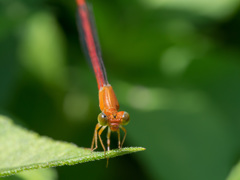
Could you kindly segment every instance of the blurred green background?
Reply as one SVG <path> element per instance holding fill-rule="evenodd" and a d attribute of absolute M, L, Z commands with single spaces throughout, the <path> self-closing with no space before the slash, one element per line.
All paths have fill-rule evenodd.
<path fill-rule="evenodd" d="M 109 81 L 114 88 L 119 101 L 121 110 L 128 111 L 131 117 L 131 122 L 127 127 L 128 133 L 125 146 L 141 146 L 146 147 L 147 151 L 121 157 L 110 159 L 109 168 L 105 169 L 106 161 L 99 161 L 76 165 L 56 168 L 58 180 L 73 179 L 123 179 L 178 180 L 224 180 L 238 160 L 240 151 L 240 49 L 240 0 L 234 0 L 128 0 L 91 0 L 93 7 L 102 51 Z M 80 46 L 76 23 L 76 8 L 75 1 L 57 0 L 0 0 L 0 113 L 17 119 L 19 123 L 31 130 L 58 140 L 72 142 L 82 147 L 90 147 L 97 116 L 99 112 L 97 84 L 93 72 L 86 62 Z M 117 148 L 117 139 L 116 134 L 112 136 L 112 148 Z"/>

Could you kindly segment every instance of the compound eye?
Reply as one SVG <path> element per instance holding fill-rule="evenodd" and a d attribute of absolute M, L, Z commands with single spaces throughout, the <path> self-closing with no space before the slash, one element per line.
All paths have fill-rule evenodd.
<path fill-rule="evenodd" d="M 98 121 L 100 125 L 105 126 L 106 126 L 108 121 L 107 117 L 104 113 L 100 113 L 98 116 Z"/>
<path fill-rule="evenodd" d="M 121 123 L 123 125 L 127 125 L 129 123 L 130 117 L 128 113 L 126 112 L 124 112 L 122 116 Z"/>

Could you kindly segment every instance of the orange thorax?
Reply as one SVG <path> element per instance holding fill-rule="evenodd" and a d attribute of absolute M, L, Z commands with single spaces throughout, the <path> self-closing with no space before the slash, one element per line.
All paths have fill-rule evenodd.
<path fill-rule="evenodd" d="M 108 120 L 108 125 L 112 131 L 117 131 L 121 122 L 121 118 L 122 118 L 124 112 L 122 111 L 118 112 L 119 108 L 119 104 L 115 94 L 113 90 L 111 85 L 108 84 L 108 85 L 102 87 L 99 91 L 99 102 L 101 111 L 107 116 Z"/>
<path fill-rule="evenodd" d="M 111 85 L 108 84 L 108 85 L 101 87 L 101 89 L 99 91 L 99 103 L 101 111 L 108 116 L 109 115 L 117 112 L 119 108 L 119 104 L 115 94 Z"/>

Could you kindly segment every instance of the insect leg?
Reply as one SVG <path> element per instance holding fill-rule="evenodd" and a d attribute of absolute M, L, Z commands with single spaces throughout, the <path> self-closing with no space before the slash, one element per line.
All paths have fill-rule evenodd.
<path fill-rule="evenodd" d="M 126 139 L 127 131 L 123 126 L 120 126 L 120 128 L 124 131 L 124 135 L 121 146 L 122 147 L 125 140 Z"/>
<path fill-rule="evenodd" d="M 91 151 L 95 151 L 93 150 L 97 149 L 98 145 L 97 144 L 97 133 L 98 129 L 102 126 L 98 123 L 95 128 L 94 133 L 94 134 L 91 147 Z M 94 145 L 94 141 L 95 143 L 95 148 Z M 94 148 L 93 149 L 93 147 L 94 147 Z"/>

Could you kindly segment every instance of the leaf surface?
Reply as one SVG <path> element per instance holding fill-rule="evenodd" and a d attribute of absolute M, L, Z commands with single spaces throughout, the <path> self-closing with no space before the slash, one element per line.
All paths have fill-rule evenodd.
<path fill-rule="evenodd" d="M 4 116 L 0 116 L 0 163 L 0 177 L 15 174 L 22 171 L 26 170 L 44 168 L 67 165 L 71 165 L 97 160 L 114 157 L 134 152 L 145 150 L 144 148 L 138 147 L 132 147 L 108 151 L 105 157 L 104 152 L 93 152 L 88 148 L 81 148 L 71 143 L 64 142 L 52 140 L 51 138 L 41 136 L 36 133 L 30 131 L 26 129 L 16 125 L 8 118 Z"/>

